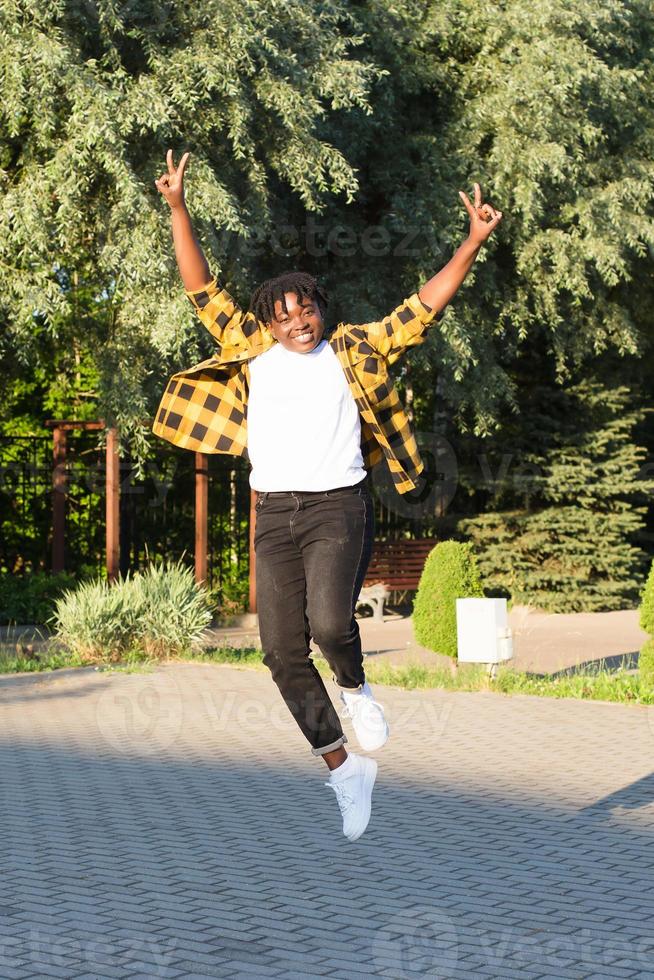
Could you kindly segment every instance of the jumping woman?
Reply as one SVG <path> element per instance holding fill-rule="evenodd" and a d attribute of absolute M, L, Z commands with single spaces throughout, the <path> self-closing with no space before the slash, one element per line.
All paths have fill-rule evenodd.
<path fill-rule="evenodd" d="M 169 149 L 166 171 L 155 183 L 170 207 L 175 254 L 185 291 L 200 320 L 217 342 L 218 350 L 211 358 L 171 378 L 156 414 L 152 432 L 180 447 L 195 451 L 249 456 L 251 486 L 257 493 L 255 538 L 257 607 L 263 659 L 314 755 L 322 757 L 330 772 L 327 784 L 335 793 L 343 819 L 343 833 L 351 842 L 361 837 L 369 821 L 377 761 L 348 751 L 340 720 L 309 652 L 312 637 L 326 659 L 362 751 L 376 751 L 387 741 L 389 731 L 382 707 L 376 702 L 365 677 L 360 636 L 354 610 L 370 558 L 374 531 L 373 507 L 367 472 L 384 459 L 400 494 L 416 489 L 424 468 L 411 428 L 388 373 L 388 366 L 425 339 L 427 327 L 439 318 L 462 284 L 481 247 L 501 220 L 503 213 L 482 202 L 479 184 L 474 184 L 474 204 L 459 191 L 470 218 L 469 234 L 446 265 L 381 321 L 325 327 L 327 295 L 313 276 L 295 270 L 264 282 L 255 291 L 245 313 L 212 275 L 196 238 L 184 196 L 184 174 L 190 154 L 185 152 L 177 168 Z"/>

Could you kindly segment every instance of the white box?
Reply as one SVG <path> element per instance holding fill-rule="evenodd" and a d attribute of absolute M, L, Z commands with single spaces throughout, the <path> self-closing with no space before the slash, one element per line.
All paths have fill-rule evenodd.
<path fill-rule="evenodd" d="M 464 598 L 456 600 L 457 640 L 458 661 L 493 664 L 512 658 L 511 632 L 507 624 L 507 600 L 503 598 Z"/>

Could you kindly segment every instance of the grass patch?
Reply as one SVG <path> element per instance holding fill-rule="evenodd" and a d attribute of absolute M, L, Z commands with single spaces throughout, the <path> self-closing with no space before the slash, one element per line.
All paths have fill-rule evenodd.
<path fill-rule="evenodd" d="M 642 681 L 639 675 L 629 673 L 625 670 L 612 671 L 603 669 L 601 660 L 593 672 L 578 673 L 570 672 L 555 676 L 541 676 L 518 671 L 502 664 L 495 678 L 491 680 L 484 665 L 461 664 L 454 673 L 447 667 L 430 667 L 420 664 L 409 664 L 398 667 L 365 662 L 366 677 L 371 684 L 379 684 L 408 690 L 423 689 L 439 689 L 469 691 L 488 691 L 506 694 L 528 694 L 546 697 L 609 701 L 621 703 L 654 704 L 654 687 Z M 238 649 L 209 649 L 199 654 L 192 654 L 190 659 L 244 667 L 255 667 L 268 670 L 262 662 L 262 651 L 254 648 Z M 313 660 L 321 676 L 331 677 L 331 670 L 323 657 L 317 655 Z"/>
<path fill-rule="evenodd" d="M 470 664 L 462 665 L 453 673 L 447 668 L 431 668 L 423 665 L 413 664 L 397 667 L 381 664 L 366 666 L 366 675 L 369 682 L 408 689 L 443 689 L 469 691 L 488 691 L 505 694 L 527 694 L 545 697 L 608 701 L 620 703 L 654 704 L 654 687 L 640 678 L 639 674 L 631 674 L 624 670 L 610 671 L 599 668 L 591 673 L 564 673 L 554 676 L 544 676 L 522 672 L 508 666 L 500 666 L 494 679 L 489 678 L 485 666 Z"/>
<path fill-rule="evenodd" d="M 517 671 L 508 665 L 500 665 L 496 677 L 492 680 L 483 665 L 461 664 L 455 672 L 446 667 L 411 664 L 395 666 L 367 661 L 365 666 L 368 682 L 409 690 L 435 689 L 469 691 L 488 691 L 507 695 L 526 694 L 547 697 L 605 701 L 646 705 L 654 704 L 654 686 L 638 674 L 604 669 L 600 660 L 592 672 L 576 673 L 572 669 L 553 676 L 544 676 Z M 262 650 L 253 647 L 235 648 L 191 648 L 167 659 L 153 658 L 138 648 L 132 649 L 119 663 L 98 666 L 100 671 L 149 672 L 158 664 L 185 661 L 223 664 L 237 668 L 267 670 L 262 660 Z M 0 647 L 0 673 L 10 673 L 26 671 L 33 672 L 88 666 L 88 661 L 64 650 L 39 651 L 38 660 L 14 653 L 15 645 Z M 331 678 L 331 671 L 325 659 L 319 655 L 312 658 L 322 677 Z"/>
<path fill-rule="evenodd" d="M 269 669 L 263 663 L 263 653 L 261 649 L 253 647 L 237 648 L 233 647 L 225 648 L 208 648 L 198 651 L 192 651 L 178 659 L 190 660 L 209 663 L 217 663 L 237 667 L 257 668 L 265 670 Z"/>
<path fill-rule="evenodd" d="M 180 659 L 223 664 L 234 667 L 261 669 L 267 672 L 268 668 L 263 662 L 263 653 L 261 649 L 252 647 L 242 648 L 208 648 L 204 650 L 191 652 Z M 312 659 L 319 673 L 325 677 L 331 677 L 331 671 L 325 659 L 319 655 L 312 655 Z"/>
<path fill-rule="evenodd" d="M 14 648 L 2 643 L 0 647 L 0 675 L 27 672 L 35 673 L 65 669 L 94 666 L 85 657 L 61 648 L 52 647 L 48 649 L 43 647 L 33 653 L 16 653 Z M 122 660 L 111 665 L 107 664 L 95 665 L 98 670 L 112 669 L 123 672 L 136 672 L 153 667 L 162 660 L 148 656 L 143 650 L 135 649 L 126 653 Z"/>
<path fill-rule="evenodd" d="M 395 666 L 383 663 L 376 664 L 367 661 L 364 662 L 366 677 L 371 684 L 381 684 L 409 690 L 436 688 L 470 691 L 487 687 L 487 676 L 483 666 L 470 664 L 458 668 L 457 672 L 452 672 L 449 667 L 429 667 L 423 664 L 410 664 Z"/>
<path fill-rule="evenodd" d="M 574 673 L 543 677 L 536 675 L 522 673 L 514 670 L 498 674 L 494 689 L 506 694 L 529 694 L 549 697 L 609 701 L 623 703 L 654 704 L 654 689 L 651 684 L 644 682 L 638 674 L 630 674 L 623 670 L 615 671 L 599 670 L 593 673 Z"/>
<path fill-rule="evenodd" d="M 4 644 L 0 648 L 0 673 L 7 674 L 26 672 L 40 672 L 72 667 L 78 667 L 83 665 L 80 660 L 63 651 L 40 652 L 36 655 L 25 655 L 15 653 L 11 648 Z"/>

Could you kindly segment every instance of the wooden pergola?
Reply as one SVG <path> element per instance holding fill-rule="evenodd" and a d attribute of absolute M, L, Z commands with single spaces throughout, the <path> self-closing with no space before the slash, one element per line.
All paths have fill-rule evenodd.
<path fill-rule="evenodd" d="M 66 515 L 67 460 L 67 433 L 72 430 L 105 430 L 105 421 L 83 421 L 48 419 L 44 424 L 53 432 L 53 470 L 52 493 L 53 532 L 52 543 L 52 572 L 64 571 Z M 108 581 L 114 581 L 118 576 L 120 553 L 119 523 L 120 487 L 119 436 L 117 428 L 109 426 L 107 430 L 106 451 L 106 568 Z M 195 578 L 198 583 L 207 581 L 208 530 L 208 497 L 209 481 L 208 454 L 195 452 Z M 249 578 L 249 612 L 256 613 L 256 574 L 254 544 L 256 491 L 250 490 Z"/>

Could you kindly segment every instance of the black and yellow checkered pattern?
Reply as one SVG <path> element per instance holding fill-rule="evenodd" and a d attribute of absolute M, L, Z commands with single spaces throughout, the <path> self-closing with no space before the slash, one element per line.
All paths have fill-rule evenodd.
<path fill-rule="evenodd" d="M 200 291 L 186 292 L 201 321 L 218 343 L 217 353 L 205 361 L 172 376 L 159 405 L 152 428 L 153 433 L 184 449 L 209 453 L 247 454 L 247 405 L 249 386 L 248 361 L 267 350 L 277 342 L 265 324 L 239 309 L 227 291 L 219 286 L 215 278 Z M 385 458 L 398 493 L 406 493 L 416 487 L 418 477 L 424 468 L 409 421 L 388 373 L 388 367 L 410 347 L 424 342 L 427 325 L 443 316 L 425 305 L 415 292 L 381 321 L 358 325 L 342 323 L 326 330 L 324 335 L 339 359 L 361 416 L 361 450 L 367 470 Z"/>

